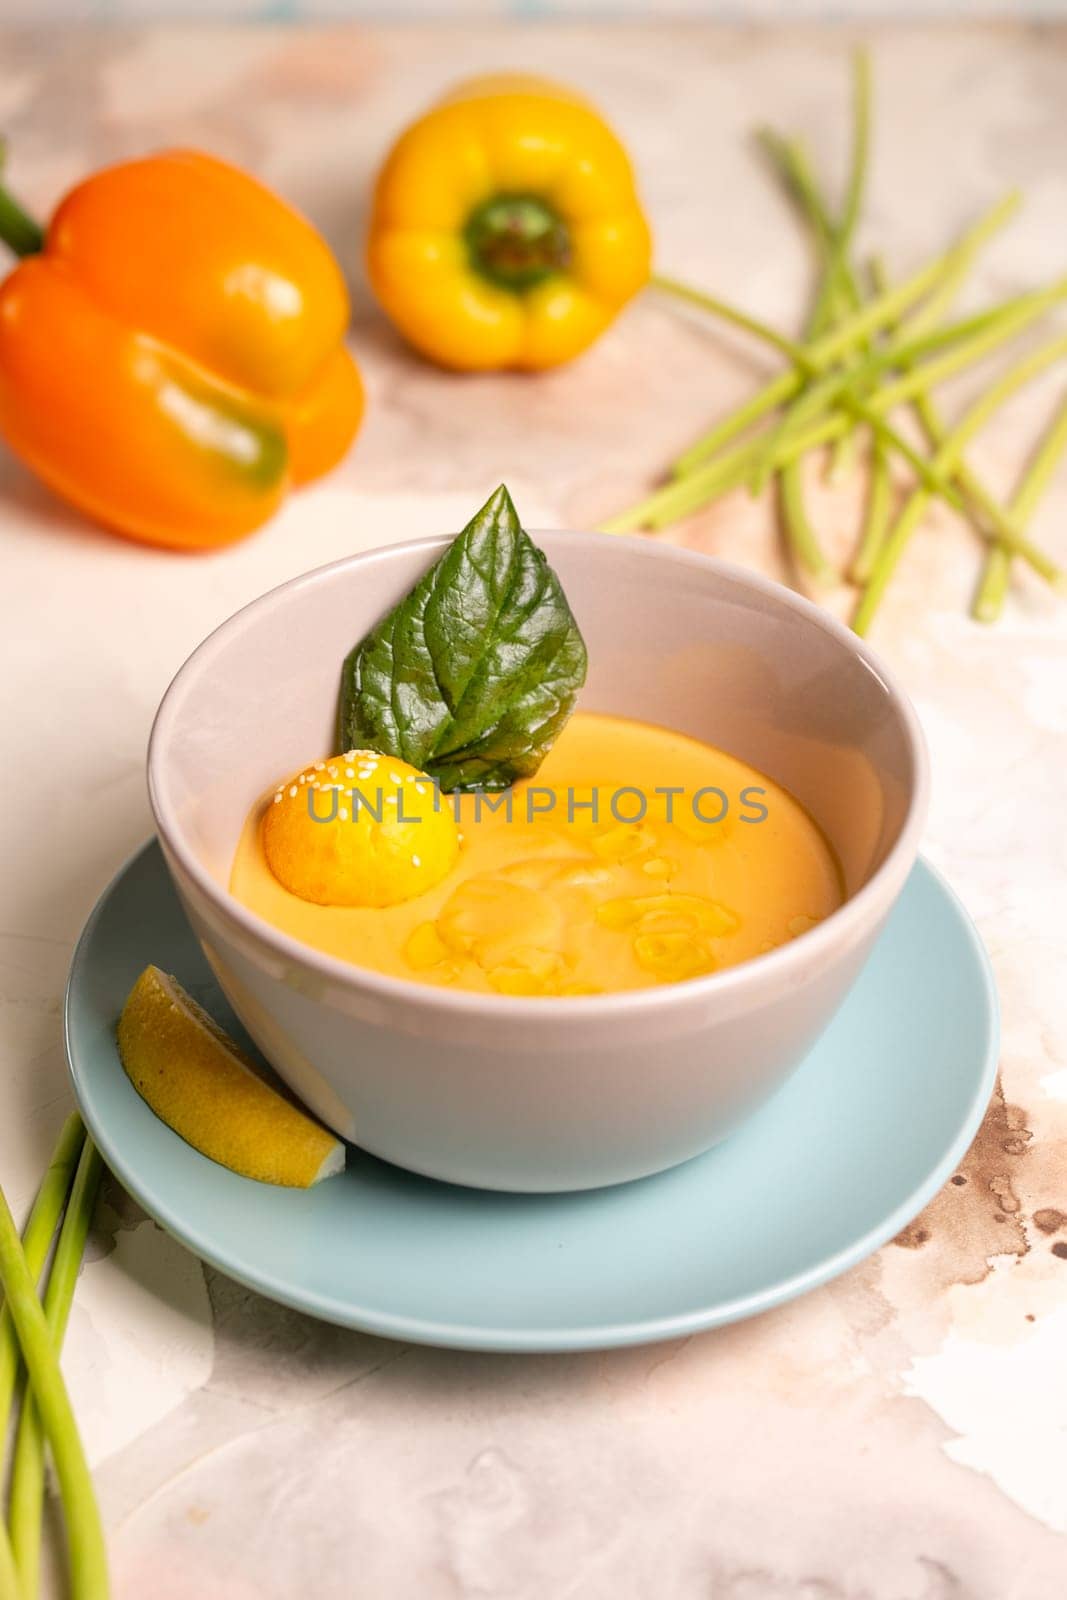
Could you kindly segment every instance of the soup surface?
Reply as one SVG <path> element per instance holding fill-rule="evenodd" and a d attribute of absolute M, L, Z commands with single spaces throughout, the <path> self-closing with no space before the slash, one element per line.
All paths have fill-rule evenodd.
<path fill-rule="evenodd" d="M 456 865 L 433 888 L 401 903 L 378 908 L 313 904 L 289 892 L 272 874 L 262 847 L 262 821 L 272 795 L 256 803 L 244 827 L 232 867 L 231 891 L 246 907 L 299 941 L 358 966 L 428 984 L 513 995 L 583 995 L 633 989 L 691 978 L 737 964 L 797 937 L 832 912 L 843 900 L 840 875 L 832 850 L 813 821 L 789 794 L 743 762 L 696 740 L 658 727 L 603 715 L 578 713 L 570 721 L 534 778 L 500 795 L 438 795 L 436 803 L 455 812 L 462 842 Z"/>

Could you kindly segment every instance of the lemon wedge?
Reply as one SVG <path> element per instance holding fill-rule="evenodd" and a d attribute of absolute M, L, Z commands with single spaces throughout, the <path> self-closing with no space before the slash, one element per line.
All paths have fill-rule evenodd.
<path fill-rule="evenodd" d="M 127 999 L 117 1027 L 119 1055 L 132 1084 L 159 1118 L 202 1154 L 240 1175 L 273 1184 L 304 1189 L 345 1169 L 344 1145 L 262 1080 L 250 1059 L 173 978 L 154 966 L 146 967 Z"/>

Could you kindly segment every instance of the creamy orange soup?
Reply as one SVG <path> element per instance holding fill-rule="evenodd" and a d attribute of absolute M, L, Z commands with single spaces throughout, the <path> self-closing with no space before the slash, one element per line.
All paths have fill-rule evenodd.
<path fill-rule="evenodd" d="M 436 803 L 456 815 L 461 841 L 456 863 L 440 882 L 400 904 L 377 907 L 321 905 L 296 897 L 273 876 L 263 851 L 262 822 L 273 795 L 258 802 L 249 815 L 235 855 L 230 886 L 234 897 L 265 920 L 309 946 L 373 971 L 434 985 L 513 995 L 585 995 L 641 988 L 695 977 L 735 965 L 795 938 L 834 911 L 844 896 L 833 851 L 805 810 L 782 788 L 734 757 L 681 734 L 625 719 L 579 713 L 572 718 L 534 779 L 500 795 L 439 796 Z M 411 823 L 412 861 L 417 855 L 420 823 Z"/>

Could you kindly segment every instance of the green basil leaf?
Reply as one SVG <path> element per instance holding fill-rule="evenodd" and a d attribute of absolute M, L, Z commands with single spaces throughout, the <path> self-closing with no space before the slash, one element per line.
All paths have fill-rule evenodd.
<path fill-rule="evenodd" d="M 343 669 L 339 717 L 340 749 L 370 748 L 399 757 L 434 777 L 443 791 L 474 788 L 498 790 L 534 773 L 569 717 L 587 670 L 585 645 L 553 569 L 522 528 L 508 491 L 502 485 L 416 586 L 346 658 Z"/>

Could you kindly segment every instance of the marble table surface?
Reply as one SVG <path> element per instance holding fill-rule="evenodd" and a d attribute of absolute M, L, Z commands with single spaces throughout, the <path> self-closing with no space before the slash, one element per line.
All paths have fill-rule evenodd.
<path fill-rule="evenodd" d="M 911 550 L 873 635 L 914 696 L 933 746 L 934 794 L 925 847 L 976 917 L 994 961 L 1005 1014 L 1000 1090 L 960 1175 L 901 1237 L 834 1283 L 756 1321 L 662 1347 L 577 1357 L 505 1358 L 434 1352 L 336 1330 L 270 1304 L 201 1266 L 112 1186 L 105 1192 L 71 1321 L 64 1361 L 97 1476 L 120 1600 L 289 1600 L 298 1595 L 504 1600 L 1058 1600 L 1067 1579 L 1067 831 L 1067 607 L 1024 579 L 995 630 L 965 617 L 977 556 L 968 531 L 936 512 Z M 427 370 L 403 350 L 370 305 L 357 264 L 366 183 L 393 129 L 458 74 L 517 64 L 569 78 L 602 101 L 632 146 L 655 227 L 659 265 L 794 327 L 810 287 L 807 249 L 754 153 L 748 130 L 765 119 L 808 130 L 816 157 L 841 179 L 848 39 L 844 32 L 529 24 L 447 28 L 7 30 L 0 38 L 0 123 L 11 143 L 10 180 L 42 212 L 87 167 L 162 144 L 197 143 L 251 166 L 309 211 L 350 268 L 371 412 L 355 453 L 326 484 L 296 499 L 258 538 L 210 559 L 181 559 L 128 546 L 80 523 L 6 458 L 0 468 L 0 636 L 4 640 L 0 1174 L 21 1214 L 69 1103 L 60 1032 L 60 1004 L 71 945 L 100 887 L 150 829 L 141 773 L 147 729 L 161 691 L 191 646 L 237 606 L 283 578 L 364 545 L 454 526 L 504 476 L 532 524 L 593 522 L 649 484 L 657 466 L 764 371 L 762 354 L 646 294 L 585 361 L 535 382 L 512 377 L 459 380 Z M 863 240 L 904 270 L 1013 185 L 1027 191 L 1021 218 L 985 256 L 972 295 L 1005 294 L 1062 273 L 1067 183 L 1067 30 L 976 26 L 874 32 L 878 109 L 872 195 Z M 768 508 L 738 495 L 677 531 L 684 542 L 781 574 Z M 1028 390 L 981 443 L 982 470 L 1007 488 L 1057 389 Z M 860 493 L 856 480 L 815 502 L 829 544 L 845 550 Z M 1067 562 L 1067 480 L 1040 514 L 1039 536 Z"/>

